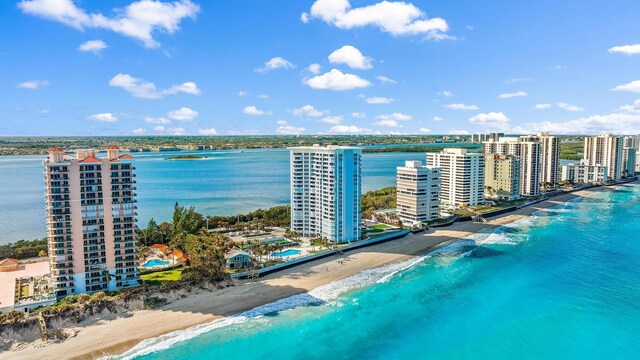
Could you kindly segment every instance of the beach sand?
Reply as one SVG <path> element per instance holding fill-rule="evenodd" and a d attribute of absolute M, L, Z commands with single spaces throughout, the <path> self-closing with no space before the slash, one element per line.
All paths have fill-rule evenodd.
<path fill-rule="evenodd" d="M 535 204 L 501 216 L 489 219 L 488 223 L 465 222 L 438 229 L 433 229 L 417 234 L 410 234 L 404 238 L 306 264 L 271 275 L 261 280 L 240 282 L 235 286 L 212 292 L 199 293 L 174 302 L 158 310 L 140 310 L 129 317 L 103 321 L 84 327 L 79 327 L 77 335 L 59 343 L 32 345 L 20 350 L 0 352 L 0 359 L 61 359 L 65 358 L 90 359 L 116 354 L 121 354 L 142 340 L 211 321 L 226 316 L 232 315 L 294 295 L 304 293 L 318 287 L 353 275 L 366 269 L 408 260 L 423 255 L 458 239 L 495 227 L 510 223 L 527 217 L 536 211 L 562 204 L 577 197 L 608 190 L 613 187 L 601 187 L 558 196 L 550 200 Z"/>

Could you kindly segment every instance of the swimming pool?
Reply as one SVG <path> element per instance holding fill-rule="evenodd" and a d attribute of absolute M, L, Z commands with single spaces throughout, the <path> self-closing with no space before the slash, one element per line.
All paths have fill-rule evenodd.
<path fill-rule="evenodd" d="M 171 263 L 168 261 L 166 261 L 155 259 L 151 260 L 149 260 L 145 262 L 142 266 L 142 267 L 147 268 L 151 268 L 156 267 L 169 265 Z"/>
<path fill-rule="evenodd" d="M 277 257 L 283 257 L 296 256 L 300 254 L 302 252 L 299 250 L 288 249 L 288 250 L 282 252 L 272 253 L 272 256 Z"/>

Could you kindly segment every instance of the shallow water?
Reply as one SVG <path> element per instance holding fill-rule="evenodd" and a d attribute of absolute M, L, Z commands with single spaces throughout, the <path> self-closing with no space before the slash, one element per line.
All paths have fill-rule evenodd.
<path fill-rule="evenodd" d="M 145 341 L 126 354 L 125 358 L 148 359 L 196 358 L 203 359 L 238 358 L 265 359 L 397 359 L 636 359 L 640 353 L 640 235 L 640 185 L 631 185 L 622 191 L 598 194 L 586 201 L 580 199 L 547 211 L 557 216 L 534 216 L 485 234 L 478 234 L 455 243 L 417 260 L 368 270 L 347 279 L 230 318 Z"/>

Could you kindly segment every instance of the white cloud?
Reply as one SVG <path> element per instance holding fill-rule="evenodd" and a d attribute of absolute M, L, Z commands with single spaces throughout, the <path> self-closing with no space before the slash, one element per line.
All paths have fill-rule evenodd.
<path fill-rule="evenodd" d="M 374 123 L 374 125 L 380 126 L 395 127 L 402 127 L 396 120 L 388 119 L 383 119 L 385 120 L 380 120 Z"/>
<path fill-rule="evenodd" d="M 631 135 L 640 133 L 640 114 L 633 114 L 612 113 L 603 115 L 595 115 L 562 122 L 552 122 L 548 121 L 526 124 L 523 128 L 523 132 L 533 132 L 548 131 L 559 134 L 585 135 L 594 134 L 599 134 L 604 132 L 620 134 Z"/>
<path fill-rule="evenodd" d="M 375 77 L 382 83 L 396 84 L 397 82 L 397 81 L 391 78 L 385 76 L 379 75 Z"/>
<path fill-rule="evenodd" d="M 336 91 L 350 90 L 360 88 L 365 88 L 371 86 L 371 83 L 367 80 L 363 79 L 356 75 L 352 74 L 345 74 L 336 69 L 332 69 L 331 71 L 305 80 L 304 83 L 310 87 L 316 89 L 322 89 Z"/>
<path fill-rule="evenodd" d="M 189 0 L 182 0 L 171 2 L 165 2 L 149 0 L 135 1 L 121 9 L 116 9 L 113 17 L 106 16 L 100 13 L 87 13 L 84 9 L 80 8 L 71 0 L 23 0 L 18 3 L 18 7 L 25 13 L 62 23 L 80 30 L 94 28 L 110 30 L 125 36 L 133 38 L 141 42 L 146 48 L 156 48 L 160 45 L 153 37 L 154 33 L 161 32 L 172 34 L 180 30 L 179 23 L 186 18 L 195 18 L 201 7 Z"/>
<path fill-rule="evenodd" d="M 101 53 L 101 51 L 107 48 L 107 45 L 104 41 L 100 40 L 90 40 L 81 44 L 78 48 L 79 51 L 84 52 L 91 52 L 97 55 Z"/>
<path fill-rule="evenodd" d="M 511 84 L 523 82 L 527 82 L 534 81 L 534 79 L 530 78 L 514 78 L 510 79 L 505 80 L 505 84 Z"/>
<path fill-rule="evenodd" d="M 166 130 L 164 126 L 158 125 L 160 126 L 155 126 L 153 129 L 154 131 L 159 132 L 164 132 Z"/>
<path fill-rule="evenodd" d="M 342 119 L 342 117 L 340 116 L 328 116 L 321 119 L 319 120 L 322 122 L 330 124 L 337 124 L 341 123 Z"/>
<path fill-rule="evenodd" d="M 253 71 L 265 73 L 272 70 L 281 69 L 291 69 L 295 67 L 295 65 L 289 61 L 281 57 L 275 57 L 264 63 L 264 66 L 256 69 Z"/>
<path fill-rule="evenodd" d="M 467 130 L 455 129 L 454 130 L 450 130 L 449 133 L 453 135 L 469 135 L 469 132 Z"/>
<path fill-rule="evenodd" d="M 176 127 L 172 128 L 169 128 L 166 130 L 168 134 L 176 136 L 182 135 L 186 135 L 186 131 L 184 128 L 180 127 Z"/>
<path fill-rule="evenodd" d="M 443 118 L 439 116 L 434 116 L 433 119 L 433 121 L 438 121 L 438 122 L 443 120 Z"/>
<path fill-rule="evenodd" d="M 425 133 L 423 134 L 431 133 L 432 131 L 431 129 L 427 128 L 421 128 L 419 129 L 420 133 Z"/>
<path fill-rule="evenodd" d="M 238 96 L 243 97 L 248 95 L 248 92 L 241 90 L 242 91 L 238 91 L 237 94 Z"/>
<path fill-rule="evenodd" d="M 19 88 L 34 90 L 44 87 L 49 86 L 50 82 L 47 80 L 29 80 L 31 81 L 26 81 L 19 84 L 18 85 Z"/>
<path fill-rule="evenodd" d="M 199 115 L 199 113 L 198 112 L 186 107 L 180 107 L 182 108 L 168 112 L 167 115 L 170 119 L 180 121 L 191 121 Z"/>
<path fill-rule="evenodd" d="M 409 121 L 412 120 L 412 116 L 406 114 L 400 113 L 393 113 L 391 114 L 384 114 L 377 116 L 378 119 L 385 120 L 405 121 Z"/>
<path fill-rule="evenodd" d="M 314 63 L 310 65 L 309 65 L 307 69 L 307 70 L 313 74 L 317 74 L 320 73 L 321 69 L 321 68 L 320 64 Z"/>
<path fill-rule="evenodd" d="M 395 99 L 391 98 L 383 97 L 379 97 L 375 96 L 373 97 L 369 97 L 364 100 L 369 104 L 389 104 L 395 101 Z"/>
<path fill-rule="evenodd" d="M 327 111 L 322 111 L 318 110 L 313 106 L 309 104 L 308 104 L 299 108 L 295 108 L 292 112 L 293 116 L 300 117 L 321 117 L 327 114 L 329 112 Z"/>
<path fill-rule="evenodd" d="M 257 96 L 259 97 L 257 98 L 262 99 L 269 99 L 269 96 L 265 94 L 261 94 Z"/>
<path fill-rule="evenodd" d="M 132 134 L 137 135 L 141 135 L 146 133 L 146 130 L 142 128 L 139 128 L 132 130 Z"/>
<path fill-rule="evenodd" d="M 446 108 L 456 110 L 463 110 L 467 111 L 472 110 L 478 110 L 479 108 L 478 106 L 474 105 L 468 105 L 461 103 L 452 103 L 454 104 L 449 104 L 445 106 Z"/>
<path fill-rule="evenodd" d="M 553 67 L 557 70 L 563 70 L 567 69 L 567 66 L 561 65 L 562 64 L 558 64 Z"/>
<path fill-rule="evenodd" d="M 474 116 L 468 119 L 470 123 L 486 126 L 490 128 L 501 129 L 508 129 L 509 125 L 509 120 L 507 116 L 501 112 L 491 112 L 487 113 L 481 113 Z"/>
<path fill-rule="evenodd" d="M 328 57 L 329 62 L 333 64 L 345 64 L 354 69 L 369 69 L 373 67 L 372 63 L 372 59 L 363 55 L 360 50 L 353 46 L 349 45 L 346 45 L 341 48 L 334 51 Z"/>
<path fill-rule="evenodd" d="M 243 109 L 242 112 L 248 115 L 257 116 L 268 115 L 272 115 L 272 111 L 264 111 L 259 109 L 255 106 L 251 105 L 253 106 L 248 106 Z"/>
<path fill-rule="evenodd" d="M 517 97 L 524 97 L 528 95 L 526 92 L 522 91 L 516 91 L 518 92 L 508 93 L 504 93 L 499 95 L 498 97 L 501 99 L 507 99 Z"/>
<path fill-rule="evenodd" d="M 282 135 L 298 135 L 303 134 L 306 130 L 306 129 L 302 127 L 298 127 L 291 125 L 289 125 L 286 121 L 282 120 L 281 120 L 276 123 L 280 126 L 276 129 L 276 133 Z"/>
<path fill-rule="evenodd" d="M 357 118 L 365 118 L 366 116 L 366 114 L 361 112 L 354 112 L 350 115 L 352 115 L 352 117 Z"/>
<path fill-rule="evenodd" d="M 635 55 L 640 54 L 640 44 L 636 44 L 634 45 L 630 45 L 616 46 L 609 49 L 608 50 L 609 53 L 622 53 L 628 55 Z"/>
<path fill-rule="evenodd" d="M 450 91 L 445 90 L 443 91 L 438 92 L 438 95 L 446 97 L 451 97 L 455 95 Z"/>
<path fill-rule="evenodd" d="M 90 120 L 100 122 L 117 122 L 118 118 L 111 113 L 99 113 L 86 117 Z"/>
<path fill-rule="evenodd" d="M 616 86 L 615 88 L 611 89 L 611 91 L 626 91 L 640 93 L 640 80 L 635 80 L 623 85 Z"/>
<path fill-rule="evenodd" d="M 168 89 L 157 89 L 155 84 L 142 79 L 133 77 L 128 74 L 124 74 L 120 73 L 112 78 L 109 82 L 109 85 L 113 87 L 119 87 L 130 93 L 135 97 L 149 99 L 160 99 L 168 95 L 174 95 L 181 92 L 194 95 L 198 95 L 202 92 L 198 88 L 196 82 L 186 82 L 182 84 L 172 86 Z"/>
<path fill-rule="evenodd" d="M 559 107 L 565 110 L 573 112 L 580 112 L 585 110 L 585 109 L 578 106 L 562 102 L 558 102 L 557 105 Z"/>
<path fill-rule="evenodd" d="M 445 33 L 448 29 L 447 22 L 441 18 L 428 18 L 424 12 L 413 4 L 396 1 L 382 1 L 378 3 L 366 6 L 352 8 L 349 0 L 316 0 L 311 7 L 309 14 L 303 14 L 300 19 L 304 22 L 308 22 L 310 18 L 316 18 L 344 30 L 368 26 L 378 27 L 382 31 L 396 36 L 425 35 L 429 38 L 442 39 L 448 37 Z"/>
<path fill-rule="evenodd" d="M 537 104 L 533 106 L 533 109 L 537 110 L 541 110 L 548 109 L 552 107 L 552 105 L 547 103 L 540 103 L 542 104 Z"/>
<path fill-rule="evenodd" d="M 144 121 L 148 123 L 159 124 L 167 124 L 171 123 L 171 120 L 161 117 L 146 117 L 145 116 Z"/>
<path fill-rule="evenodd" d="M 370 129 L 359 127 L 355 125 L 337 125 L 330 128 L 329 132 L 339 134 L 375 134 L 380 132 L 378 132 Z"/>
<path fill-rule="evenodd" d="M 629 105 L 625 105 L 618 108 L 618 111 L 636 113 L 640 113 L 640 98 L 633 103 L 634 104 Z"/>
<path fill-rule="evenodd" d="M 205 136 L 210 136 L 217 135 L 217 132 L 215 128 L 211 128 L 205 129 L 207 128 L 202 129 L 202 128 L 198 130 L 198 132 L 199 134 Z"/>

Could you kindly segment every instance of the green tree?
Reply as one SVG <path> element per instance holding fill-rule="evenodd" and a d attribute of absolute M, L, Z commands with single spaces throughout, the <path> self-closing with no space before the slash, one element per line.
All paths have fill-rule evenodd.
<path fill-rule="evenodd" d="M 193 280 L 200 281 L 204 280 L 213 281 L 220 281 L 226 279 L 226 261 L 223 255 L 232 249 L 233 243 L 228 237 L 220 234 L 214 234 L 207 236 L 188 234 L 185 239 L 185 249 L 189 257 L 189 266 L 182 272 L 181 276 L 183 280 Z"/>

